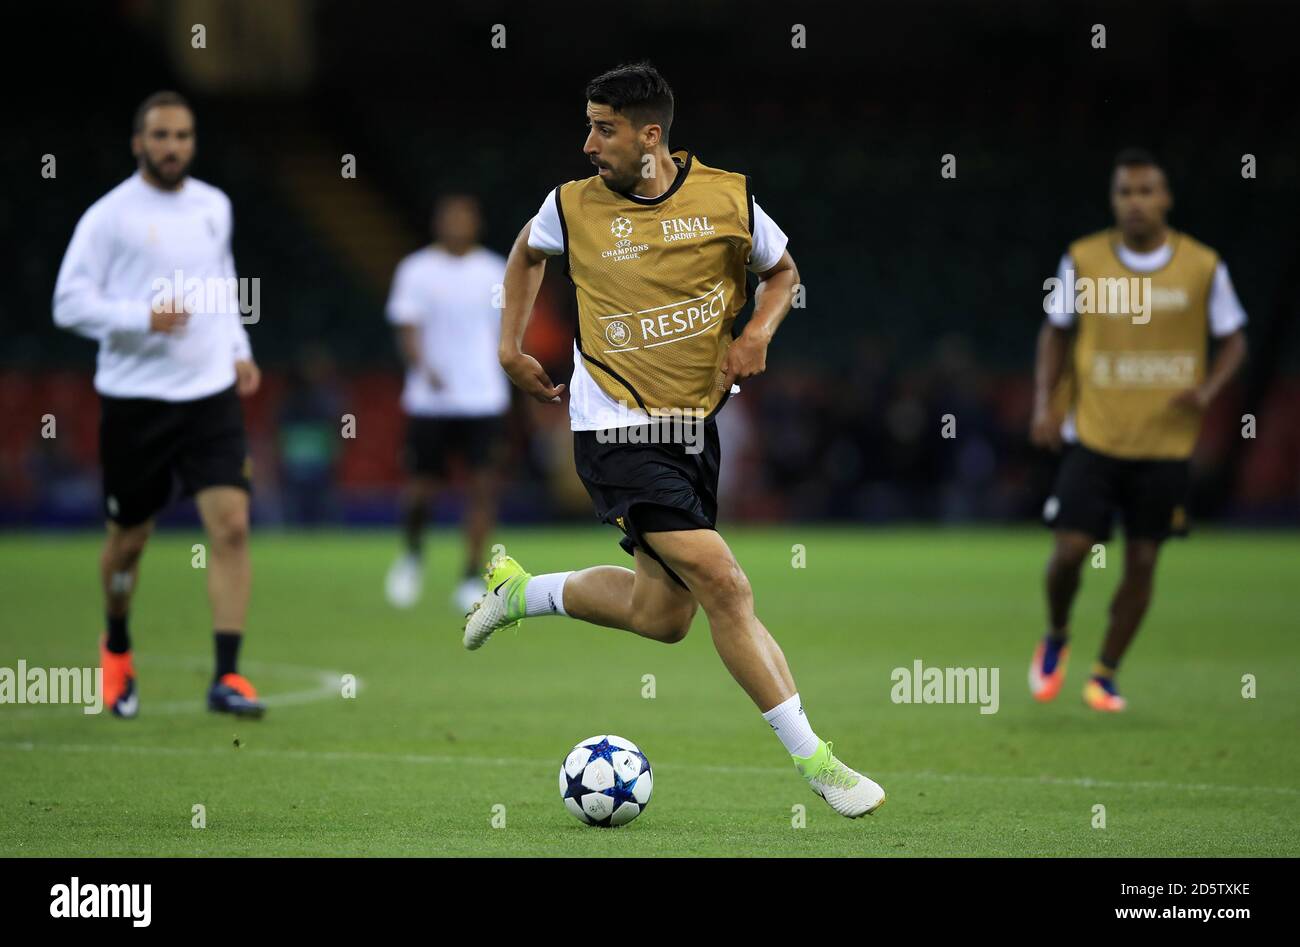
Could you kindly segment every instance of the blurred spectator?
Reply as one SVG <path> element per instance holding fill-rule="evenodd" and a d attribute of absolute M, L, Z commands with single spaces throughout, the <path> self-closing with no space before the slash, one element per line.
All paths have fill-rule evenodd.
<path fill-rule="evenodd" d="M 334 484 L 337 458 L 340 450 L 339 426 L 341 413 L 342 395 L 332 357 L 323 346 L 311 346 L 302 352 L 288 379 L 288 388 L 278 414 L 279 475 L 285 519 L 289 524 L 314 525 L 338 520 L 338 509 Z"/>

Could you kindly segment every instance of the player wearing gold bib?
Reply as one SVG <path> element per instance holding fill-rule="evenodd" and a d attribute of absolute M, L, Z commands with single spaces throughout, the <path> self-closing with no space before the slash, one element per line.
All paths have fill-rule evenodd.
<path fill-rule="evenodd" d="M 562 390 L 520 346 L 548 255 L 563 255 L 577 295 L 579 319 L 569 405 L 577 468 L 601 519 L 624 531 L 623 547 L 635 557 L 635 571 L 609 565 L 532 577 L 507 555 L 489 565 L 487 591 L 467 617 L 463 643 L 476 650 L 495 632 L 532 616 L 567 615 L 671 644 L 686 637 L 698 606 L 703 606 L 720 657 L 775 731 L 812 789 L 840 813 L 853 818 L 873 812 L 886 800 L 881 786 L 843 764 L 811 729 L 782 651 L 757 616 L 748 579 L 716 529 L 720 445 L 713 416 L 736 389 L 733 383 L 763 372 L 770 339 L 789 310 L 798 275 L 783 234 L 752 198 L 746 177 L 707 166 L 691 153 L 667 147 L 674 105 L 670 87 L 653 67 L 645 63 L 617 68 L 593 80 L 587 89 L 589 133 L 583 149 L 597 169 L 595 176 L 558 186 L 517 239 L 507 263 L 500 360 L 515 384 L 543 403 L 559 403 Z M 733 339 L 733 322 L 746 302 L 746 270 L 758 274 L 755 307 L 743 333 Z"/>
<path fill-rule="evenodd" d="M 1046 306 L 1048 318 L 1039 333 L 1031 439 L 1042 447 L 1067 447 L 1043 517 L 1056 533 L 1046 578 L 1050 630 L 1037 647 L 1030 668 L 1030 690 L 1039 701 L 1053 700 L 1062 685 L 1068 656 L 1069 618 L 1083 563 L 1095 544 L 1108 541 L 1116 514 L 1125 522 L 1124 576 L 1112 602 L 1103 646 L 1083 696 L 1093 709 L 1118 712 L 1126 706 L 1115 684 L 1116 671 L 1149 605 L 1160 544 L 1169 536 L 1185 534 L 1189 462 L 1207 406 L 1242 364 L 1245 356 L 1244 314 L 1216 252 L 1165 224 L 1172 200 L 1163 171 L 1148 153 L 1132 150 L 1118 157 L 1110 191 L 1117 228 L 1082 238 L 1069 246 Z M 1218 352 L 1207 369 L 1207 339 L 1211 334 L 1219 340 Z"/>

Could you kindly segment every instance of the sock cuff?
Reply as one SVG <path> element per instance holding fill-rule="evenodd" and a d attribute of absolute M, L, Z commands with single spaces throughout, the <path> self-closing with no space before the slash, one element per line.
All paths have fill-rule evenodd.
<path fill-rule="evenodd" d="M 770 722 L 777 717 L 789 711 L 798 710 L 801 706 L 801 700 L 797 692 L 791 697 L 762 714 L 764 720 Z"/>
<path fill-rule="evenodd" d="M 214 681 L 218 680 L 225 675 L 238 672 L 238 657 L 243 635 L 237 631 L 214 629 L 215 658 L 214 673 Z"/>
<path fill-rule="evenodd" d="M 804 712 L 799 694 L 795 693 L 791 697 L 762 714 L 763 718 L 772 728 L 788 752 L 794 757 L 805 759 L 816 753 L 821 742 L 811 727 Z"/>
<path fill-rule="evenodd" d="M 118 616 L 106 615 L 106 648 L 110 653 L 123 654 L 130 652 L 130 637 L 128 627 L 128 615 Z"/>
<path fill-rule="evenodd" d="M 563 600 L 563 586 L 573 571 L 561 572 L 536 575 L 529 579 L 524 589 L 525 605 L 525 617 L 533 617 L 549 615 L 567 615 Z"/>

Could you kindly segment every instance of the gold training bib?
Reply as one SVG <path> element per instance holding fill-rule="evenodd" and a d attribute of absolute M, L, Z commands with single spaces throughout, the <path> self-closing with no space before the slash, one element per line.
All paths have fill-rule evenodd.
<path fill-rule="evenodd" d="M 680 170 L 669 189 L 654 201 L 638 201 L 608 189 L 598 175 L 562 185 L 557 193 L 569 275 L 575 286 L 579 317 L 577 344 L 595 383 L 610 397 L 658 416 L 684 412 L 713 413 L 725 399 L 721 367 L 736 316 L 746 301 L 746 266 L 751 250 L 752 205 L 745 176 L 708 167 L 683 150 L 672 155 Z"/>
<path fill-rule="evenodd" d="M 1107 230 L 1076 241 L 1069 249 L 1077 280 L 1082 279 L 1092 295 L 1078 313 L 1069 373 L 1078 439 L 1091 450 L 1126 459 L 1185 459 L 1194 451 L 1202 416 L 1194 410 L 1169 405 L 1175 393 L 1203 382 L 1206 368 L 1209 296 L 1218 260 L 1217 253 L 1184 234 L 1169 232 L 1174 254 L 1164 268 L 1147 274 L 1131 270 L 1120 262 L 1114 250 L 1119 234 Z M 1128 305 L 1119 307 L 1112 304 L 1127 293 Z"/>

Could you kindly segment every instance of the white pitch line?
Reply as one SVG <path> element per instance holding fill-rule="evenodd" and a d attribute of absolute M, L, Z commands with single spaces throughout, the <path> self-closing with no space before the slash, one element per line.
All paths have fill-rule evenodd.
<path fill-rule="evenodd" d="M 422 765 L 558 766 L 561 761 L 474 756 L 385 753 L 347 751 L 273 750 L 144 746 L 107 744 L 35 743 L 31 741 L 0 741 L 0 750 L 10 749 L 28 752 L 43 751 L 99 753 L 109 752 L 144 755 L 185 756 L 209 756 L 234 752 L 273 758 L 352 762 L 381 762 Z M 1163 791 L 1267 793 L 1292 796 L 1300 794 L 1300 788 L 1280 786 L 1252 786 L 1152 781 L 1118 781 L 1084 777 L 1022 776 L 1004 776 L 958 773 L 872 771 L 879 775 L 896 779 L 932 780 L 946 782 L 978 782 L 1111 789 L 1146 789 Z M 733 774 L 787 774 L 790 768 L 681 764 L 666 764 L 669 770 L 692 770 Z"/>
<path fill-rule="evenodd" d="M 1071 786 L 1081 788 L 1145 789 L 1213 792 L 1230 791 L 1287 795 L 1300 795 L 1300 788 L 1281 786 L 1247 786 L 1194 783 L 1173 783 L 1158 781 L 1122 781 L 1098 779 L 1088 777 L 1018 776 L 990 776 L 979 774 L 948 774 L 928 772 L 906 774 L 910 777 L 948 781 L 980 781 L 984 782 Z"/>

